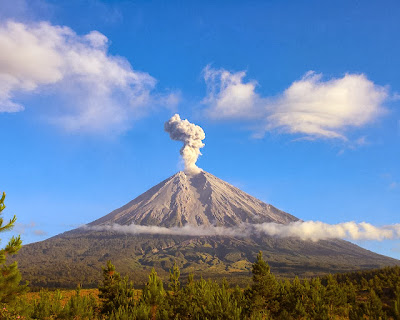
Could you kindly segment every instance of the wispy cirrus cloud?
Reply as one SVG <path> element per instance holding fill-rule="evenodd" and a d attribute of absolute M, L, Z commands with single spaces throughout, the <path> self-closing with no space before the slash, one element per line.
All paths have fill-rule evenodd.
<path fill-rule="evenodd" d="M 19 234 L 25 235 L 28 234 L 32 234 L 36 236 L 43 236 L 47 235 L 47 232 L 41 229 L 38 229 L 36 223 L 32 221 L 28 223 L 24 223 L 16 222 L 15 225 L 14 229 L 12 232 L 14 231 Z"/>
<path fill-rule="evenodd" d="M 52 105 L 47 106 L 47 117 L 51 123 L 58 125 L 68 131 L 105 132 L 120 132 L 128 129 L 133 119 L 145 113 L 150 107 L 160 105 L 175 106 L 180 98 L 176 93 L 165 94 L 153 92 L 158 81 L 147 73 L 134 70 L 131 65 L 125 58 L 113 55 L 108 52 L 108 38 L 96 30 L 84 35 L 78 35 L 69 27 L 53 25 L 47 22 L 32 23 L 26 24 L 10 20 L 0 24 L 0 112 L 20 112 L 26 107 L 17 101 L 21 93 L 40 94 L 45 93 L 51 97 Z"/>
<path fill-rule="evenodd" d="M 351 128 L 361 127 L 370 123 L 386 112 L 383 104 L 389 95 L 387 88 L 375 84 L 363 74 L 347 74 L 340 78 L 335 78 L 324 80 L 322 75 L 311 71 L 306 73 L 301 79 L 292 83 L 286 90 L 276 96 L 262 97 L 256 90 L 258 84 L 255 80 L 245 81 L 246 71 L 233 73 L 223 69 L 214 69 L 208 66 L 203 71 L 204 79 L 207 86 L 207 94 L 202 103 L 207 104 L 206 113 L 210 118 L 217 120 L 230 120 L 235 119 L 246 120 L 254 124 L 258 129 L 257 135 L 261 136 L 267 131 L 276 130 L 280 132 L 292 134 L 300 134 L 309 138 L 337 138 L 347 140 L 346 131 Z"/>
<path fill-rule="evenodd" d="M 49 234 L 45 231 L 40 229 L 35 229 L 34 231 L 33 229 L 33 234 L 37 236 L 45 236 Z"/>

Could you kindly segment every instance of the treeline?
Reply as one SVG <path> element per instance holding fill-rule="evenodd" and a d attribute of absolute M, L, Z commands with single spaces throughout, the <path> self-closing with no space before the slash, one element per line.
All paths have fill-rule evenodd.
<path fill-rule="evenodd" d="M 126 277 L 122 278 L 110 261 L 102 271 L 103 280 L 99 286 L 99 296 L 82 296 L 78 287 L 75 294 L 63 306 L 59 291 L 51 292 L 41 292 L 39 298 L 29 303 L 24 295 L 1 306 L 0 319 L 110 319 L 114 320 L 135 319 L 285 319 L 400 319 L 400 267 L 387 268 L 376 270 L 333 275 L 309 280 L 278 280 L 270 271 L 268 264 L 264 261 L 261 251 L 252 267 L 252 279 L 247 288 L 231 288 L 227 281 L 218 282 L 204 279 L 195 280 L 192 273 L 182 285 L 179 267 L 175 265 L 171 268 L 169 283 L 164 285 L 154 269 L 150 274 L 146 286 L 141 290 L 135 290 L 133 283 Z"/>

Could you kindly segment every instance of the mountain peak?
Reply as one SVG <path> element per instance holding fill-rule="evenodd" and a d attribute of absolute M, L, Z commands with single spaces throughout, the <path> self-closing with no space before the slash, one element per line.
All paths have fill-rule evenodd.
<path fill-rule="evenodd" d="M 281 275 L 292 277 L 296 275 L 307 277 L 334 272 L 374 268 L 398 264 L 397 260 L 375 254 L 343 240 L 324 240 L 316 242 L 292 238 L 276 238 L 265 235 L 260 237 L 210 236 L 155 234 L 128 234 L 117 231 L 118 228 L 79 228 L 56 236 L 44 241 L 31 244 L 23 247 L 18 255 L 19 267 L 24 277 L 36 286 L 43 286 L 43 274 L 47 282 L 56 286 L 69 285 L 76 279 L 85 279 L 86 284 L 95 284 L 100 280 L 96 275 L 97 271 L 106 260 L 111 260 L 124 272 L 134 272 L 136 281 L 145 284 L 146 277 L 139 278 L 144 270 L 155 267 L 168 277 L 168 271 L 174 263 L 179 263 L 183 275 L 198 269 L 206 277 L 218 277 L 231 275 L 234 280 L 244 274 L 248 275 L 255 257 L 261 249 L 268 258 L 272 268 Z M 285 224 L 298 219 L 259 200 L 205 171 L 193 175 L 179 172 L 150 189 L 124 206 L 89 224 L 89 226 L 101 226 L 113 224 L 126 225 L 134 224 L 151 226 L 176 227 L 187 225 L 210 225 L 231 227 L 244 223 L 254 223 L 273 222 Z M 66 270 L 65 266 L 76 265 L 78 267 Z"/>
<path fill-rule="evenodd" d="M 288 223 L 299 219 L 257 199 L 224 181 L 205 171 L 195 174 L 190 174 L 180 171 L 142 194 L 124 206 L 89 224 L 89 226 L 104 225 L 116 223 L 122 225 L 134 224 L 141 225 L 153 225 L 167 227 L 180 227 L 187 224 L 196 226 L 207 225 L 232 227 L 244 223 L 261 223 L 265 222 Z"/>

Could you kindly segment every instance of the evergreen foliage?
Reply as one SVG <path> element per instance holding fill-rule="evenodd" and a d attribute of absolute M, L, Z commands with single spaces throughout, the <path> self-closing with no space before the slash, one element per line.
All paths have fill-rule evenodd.
<path fill-rule="evenodd" d="M 4 249 L 0 249 L 0 304 L 3 303 L 11 304 L 16 301 L 17 296 L 26 290 L 27 285 L 20 285 L 21 277 L 16 261 L 10 264 L 7 264 L 7 257 L 16 254 L 20 250 L 22 243 L 20 236 L 15 237 L 13 236 L 6 245 Z M 5 207 L 4 201 L 7 194 L 3 193 L 0 199 L 0 232 L 8 231 L 12 229 L 16 221 L 16 216 L 14 215 L 12 219 L 10 219 L 8 223 L 5 223 L 3 218 L 1 215 Z"/>
<path fill-rule="evenodd" d="M 267 262 L 263 260 L 262 256 L 262 252 L 260 251 L 257 256 L 257 261 L 252 265 L 253 282 L 251 288 L 247 293 L 247 295 L 251 300 L 251 313 L 261 313 L 266 316 L 277 311 L 277 304 L 276 297 L 278 293 L 278 283 L 274 275 L 270 273 L 270 268 Z"/>
<path fill-rule="evenodd" d="M 393 301 L 393 313 L 394 317 L 396 320 L 400 320 L 400 286 L 397 286 L 395 293 L 395 299 Z"/>
<path fill-rule="evenodd" d="M 56 290 L 53 294 L 49 292 L 43 291 L 40 292 L 39 299 L 34 301 L 33 306 L 32 319 L 45 319 L 54 318 L 62 312 L 62 307 L 61 303 L 62 295 L 60 291 Z"/>
<path fill-rule="evenodd" d="M 181 281 L 179 267 L 175 263 L 170 270 L 170 279 L 167 292 L 154 268 L 141 294 L 136 295 L 132 284 L 127 278 L 122 278 L 110 261 L 102 268 L 103 280 L 99 287 L 100 303 L 92 296 L 82 296 L 80 286 L 72 297 L 65 302 L 60 291 L 51 292 L 41 291 L 38 299 L 30 303 L 19 301 L 19 309 L 7 305 L 5 309 L 0 309 L 0 319 L 74 319 L 123 320 L 170 319 L 179 320 L 194 319 L 225 320 L 312 319 L 320 320 L 337 319 L 349 319 L 353 320 L 368 319 L 399 319 L 400 289 L 400 267 L 395 267 L 357 273 L 330 275 L 323 278 L 301 279 L 296 277 L 292 280 L 277 280 L 270 270 L 268 264 L 260 252 L 253 266 L 253 280 L 247 289 L 231 288 L 226 280 L 219 282 L 204 279 L 194 280 L 194 275 L 190 273 L 186 281 Z"/>
<path fill-rule="evenodd" d="M 81 288 L 78 284 L 75 295 L 70 298 L 64 307 L 61 313 L 61 317 L 65 319 L 94 319 L 96 313 L 98 309 L 97 301 L 92 295 L 88 296 L 81 296 Z"/>
<path fill-rule="evenodd" d="M 102 303 L 101 313 L 106 314 L 110 314 L 121 308 L 124 309 L 128 309 L 134 306 L 134 293 L 133 284 L 129 281 L 127 277 L 121 278 L 120 274 L 115 270 L 115 266 L 110 262 L 112 261 L 107 261 L 107 266 L 102 268 L 103 274 L 103 281 L 99 288 L 99 298 L 101 299 Z"/>
<path fill-rule="evenodd" d="M 151 307 L 151 314 L 153 319 L 155 319 L 157 313 L 160 306 L 163 304 L 164 300 L 165 292 L 163 286 L 162 280 L 158 277 L 156 272 L 154 268 L 153 268 L 149 276 L 149 280 L 143 291 L 143 299 L 145 303 Z"/>

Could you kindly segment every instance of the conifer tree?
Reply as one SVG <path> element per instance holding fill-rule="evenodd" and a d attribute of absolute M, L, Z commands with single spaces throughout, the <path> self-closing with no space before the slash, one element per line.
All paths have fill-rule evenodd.
<path fill-rule="evenodd" d="M 169 289 L 171 290 L 174 295 L 176 295 L 180 289 L 180 280 L 179 282 L 180 274 L 180 270 L 175 261 L 174 264 L 170 271 L 170 278 Z"/>
<path fill-rule="evenodd" d="M 236 296 L 239 293 L 232 292 L 229 288 L 229 284 L 225 278 L 224 278 L 220 287 L 217 284 L 216 287 L 217 292 L 214 300 L 215 307 L 214 305 L 212 312 L 215 318 L 220 319 L 233 319 L 237 320 L 242 319 L 242 309 L 239 305 Z"/>
<path fill-rule="evenodd" d="M 19 293 L 26 291 L 27 285 L 20 285 L 21 280 L 21 276 L 19 271 L 18 266 L 16 261 L 10 264 L 6 264 L 7 257 L 16 254 L 20 250 L 22 243 L 20 236 L 15 237 L 13 236 L 6 245 L 4 249 L 0 249 L 0 303 L 9 303 L 7 304 L 14 303 Z M 1 216 L 2 211 L 6 208 L 4 203 L 6 194 L 3 191 L 3 195 L 0 199 L 0 232 L 8 231 L 12 229 L 16 221 L 16 216 L 14 215 L 12 219 L 9 220 L 9 222 L 4 224 L 4 220 Z"/>
<path fill-rule="evenodd" d="M 367 303 L 366 304 L 366 315 L 371 319 L 379 319 L 383 317 L 384 313 L 382 309 L 382 302 L 378 295 L 377 295 L 373 289 L 370 289 L 369 298 Z"/>
<path fill-rule="evenodd" d="M 173 315 L 179 312 L 180 305 L 182 300 L 181 293 L 180 274 L 180 270 L 178 266 L 175 261 L 173 267 L 169 270 L 170 275 L 170 279 L 169 284 L 168 286 L 170 291 L 168 292 L 167 297 L 171 315 Z"/>
<path fill-rule="evenodd" d="M 271 312 L 275 312 L 278 308 L 278 302 L 274 299 L 277 297 L 278 289 L 278 283 L 274 275 L 270 273 L 270 268 L 267 262 L 264 261 L 262 257 L 262 252 L 260 251 L 257 256 L 257 261 L 252 265 L 253 282 L 251 288 L 251 298 L 254 310 L 263 310 L 267 313 Z"/>
<path fill-rule="evenodd" d="M 194 317 L 194 306 L 193 308 L 195 297 L 195 284 L 194 277 L 193 273 L 189 273 L 188 276 L 186 285 L 182 287 L 179 292 L 178 299 L 174 299 L 172 307 L 175 318 L 180 319 L 190 319 Z"/>
<path fill-rule="evenodd" d="M 305 307 L 306 299 L 306 290 L 298 277 L 296 276 L 291 285 L 289 295 L 288 293 L 289 309 L 290 310 L 292 315 L 296 318 L 302 318 L 306 316 L 306 311 Z"/>
<path fill-rule="evenodd" d="M 315 319 L 329 319 L 328 311 L 328 307 L 324 304 L 324 299 L 326 292 L 326 288 L 322 284 L 320 278 L 312 278 L 310 285 L 310 303 L 309 314 L 310 318 Z"/>
<path fill-rule="evenodd" d="M 75 293 L 66 304 L 63 309 L 61 313 L 61 318 L 70 319 L 93 319 L 95 312 L 95 308 L 97 308 L 97 303 L 95 297 L 91 295 L 89 296 L 81 296 L 81 287 L 82 286 L 78 285 Z"/>
<path fill-rule="evenodd" d="M 394 304 L 393 309 L 394 315 L 396 320 L 400 320 L 400 287 L 397 287 L 395 293 L 395 298 L 393 302 Z"/>
<path fill-rule="evenodd" d="M 332 275 L 333 274 L 329 274 L 327 277 L 327 281 L 325 297 L 325 304 L 328 306 L 330 315 L 331 314 L 339 314 L 341 310 L 342 314 L 343 313 L 347 303 L 347 297 L 346 292 L 343 291 L 336 280 Z"/>
<path fill-rule="evenodd" d="M 103 273 L 103 281 L 99 288 L 99 298 L 102 300 L 103 304 L 101 312 L 104 314 L 110 314 L 116 311 L 121 308 L 125 308 L 126 309 L 134 306 L 134 291 L 132 283 L 126 277 L 122 279 L 119 273 L 115 271 L 115 267 L 109 259 L 106 268 L 102 267 Z"/>
<path fill-rule="evenodd" d="M 143 298 L 146 303 L 151 306 L 151 314 L 153 319 L 155 319 L 157 312 L 158 307 L 162 304 L 164 299 L 165 293 L 163 286 L 162 280 L 158 277 L 156 272 L 153 267 L 149 276 L 149 280 L 143 291 Z"/>

